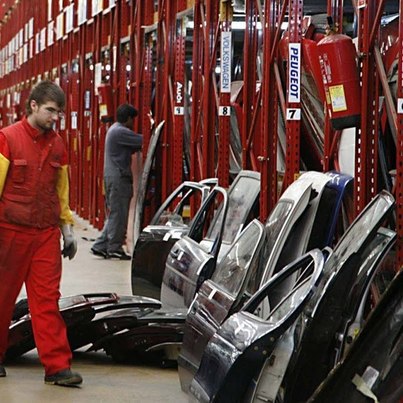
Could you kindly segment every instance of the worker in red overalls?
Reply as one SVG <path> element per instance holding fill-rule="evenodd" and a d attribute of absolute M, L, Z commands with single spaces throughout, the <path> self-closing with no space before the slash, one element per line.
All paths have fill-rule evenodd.
<path fill-rule="evenodd" d="M 77 244 L 72 230 L 73 220 L 68 203 L 69 190 L 67 164 L 67 153 L 62 138 L 52 129 L 65 103 L 65 95 L 59 86 L 49 81 L 42 81 L 32 89 L 27 102 L 27 116 L 19 122 L 0 130 L 0 377 L 5 377 L 6 373 L 3 363 L 8 344 L 8 331 L 16 300 L 23 284 L 25 283 L 34 336 L 40 360 L 45 370 L 45 383 L 65 386 L 82 384 L 82 377 L 70 369 L 72 355 L 66 333 L 66 327 L 58 308 L 59 290 L 62 269 L 61 258 L 60 236 L 62 232 L 64 244 L 63 256 L 72 259 L 77 251 Z"/>

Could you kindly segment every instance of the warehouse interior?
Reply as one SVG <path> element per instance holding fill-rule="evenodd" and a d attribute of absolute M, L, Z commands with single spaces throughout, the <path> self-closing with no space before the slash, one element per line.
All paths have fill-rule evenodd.
<path fill-rule="evenodd" d="M 66 93 L 66 105 L 55 126 L 67 146 L 69 162 L 70 206 L 75 215 L 80 250 L 73 261 L 64 260 L 60 309 L 67 325 L 70 344 L 75 353 L 73 364 L 84 374 L 81 388 L 51 388 L 43 384 L 23 289 L 17 302 L 6 363 L 9 375 L 0 384 L 7 402 L 82 401 L 157 402 L 161 401 L 224 402 L 403 402 L 403 218 L 403 10 L 403 0 L 41 0 L 36 6 L 25 0 L 3 0 L 0 4 L 0 130 L 24 118 L 26 100 L 34 84 L 46 79 L 57 83 Z M 126 102 L 138 108 L 133 130 L 143 136 L 142 152 L 132 155 L 133 191 L 125 248 L 132 258 L 127 262 L 98 258 L 90 253 L 91 243 L 100 233 L 107 217 L 103 179 L 105 138 L 116 117 L 116 108 Z"/>

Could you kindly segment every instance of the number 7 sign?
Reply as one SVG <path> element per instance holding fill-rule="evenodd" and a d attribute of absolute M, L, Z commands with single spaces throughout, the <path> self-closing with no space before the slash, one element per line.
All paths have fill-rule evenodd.
<path fill-rule="evenodd" d="M 288 120 L 301 120 L 301 109 L 299 108 L 287 108 L 286 115 L 287 115 L 286 118 Z"/>

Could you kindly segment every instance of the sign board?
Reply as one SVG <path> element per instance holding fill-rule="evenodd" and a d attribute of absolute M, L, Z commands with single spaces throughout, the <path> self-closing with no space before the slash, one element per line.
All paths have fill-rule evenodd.
<path fill-rule="evenodd" d="M 232 53 L 231 55 L 232 49 L 232 36 L 231 32 L 227 31 L 223 31 L 221 34 L 221 54 L 220 89 L 220 93 L 231 93 L 231 67 Z"/>
<path fill-rule="evenodd" d="M 289 43 L 289 64 L 288 68 L 289 72 L 288 83 L 288 103 L 300 103 L 301 73 L 301 47 L 300 43 Z"/>

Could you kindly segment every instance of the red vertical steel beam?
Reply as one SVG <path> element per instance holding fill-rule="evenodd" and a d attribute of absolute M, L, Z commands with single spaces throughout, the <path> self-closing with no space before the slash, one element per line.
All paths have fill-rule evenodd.
<path fill-rule="evenodd" d="M 97 228 L 100 228 L 99 217 L 99 203 L 98 201 L 100 197 L 98 189 L 102 189 L 102 180 L 100 177 L 99 169 L 100 163 L 100 155 L 99 144 L 100 132 L 98 98 L 95 94 L 95 82 L 94 85 L 94 91 L 92 112 L 92 136 L 91 140 L 92 148 L 92 164 L 91 169 L 93 174 L 91 188 L 91 199 L 90 204 L 91 208 L 90 213 L 90 223 Z M 99 16 L 95 16 L 92 23 L 93 35 L 93 45 L 94 69 L 96 64 L 101 62 L 101 58 L 100 51 L 102 34 L 101 29 L 101 20 Z"/>
<path fill-rule="evenodd" d="M 173 110 L 172 77 L 173 69 L 175 58 L 175 34 L 176 8 L 172 1 L 162 0 L 159 4 L 158 40 L 159 44 L 159 55 L 157 55 L 159 61 L 158 68 L 162 67 L 161 76 L 159 97 L 156 101 L 159 105 L 159 112 L 156 116 L 159 123 L 163 119 L 165 122 L 162 134 L 161 151 L 161 199 L 165 200 L 169 194 L 172 187 L 172 183 L 173 175 L 177 174 L 174 169 L 178 163 L 182 164 L 182 156 L 179 157 L 179 161 L 174 161 L 173 154 L 175 153 L 173 140 L 174 134 Z"/>
<path fill-rule="evenodd" d="M 232 36 L 231 25 L 233 12 L 231 2 L 227 1 L 221 1 L 220 6 L 221 40 L 220 58 L 221 64 L 220 74 L 221 76 L 220 90 L 219 121 L 219 130 L 218 160 L 217 175 L 220 180 L 220 185 L 224 187 L 229 187 L 229 173 L 230 169 L 229 158 L 231 126 L 230 127 L 231 111 L 231 80 L 232 70 L 231 66 L 232 56 Z"/>
<path fill-rule="evenodd" d="M 324 113 L 324 147 L 322 165 L 323 171 L 326 172 L 333 168 L 332 162 L 333 158 L 333 145 L 335 133 L 331 126 L 330 117 L 326 107 Z M 338 33 L 342 33 L 343 9 L 343 0 L 328 0 L 327 5 L 327 15 L 332 17 L 336 29 Z"/>
<path fill-rule="evenodd" d="M 192 72 L 192 93 L 191 130 L 190 166 L 190 180 L 197 181 L 203 178 L 201 149 L 202 145 L 201 111 L 202 105 L 201 99 L 203 82 L 202 77 L 203 45 L 202 16 L 202 0 L 195 0 L 194 11 L 194 22 L 192 60 L 193 69 Z"/>
<path fill-rule="evenodd" d="M 397 214 L 397 223 L 396 227 L 397 233 L 397 257 L 396 262 L 398 271 L 402 270 L 403 264 L 403 0 L 399 0 L 399 30 L 398 75 L 397 98 L 397 143 L 396 168 L 397 172 L 396 179 L 396 192 Z"/>
<path fill-rule="evenodd" d="M 69 55 L 68 70 L 69 80 L 67 92 L 67 104 L 68 122 L 67 129 L 69 134 L 70 144 L 69 142 L 70 166 L 70 179 L 71 183 L 70 190 L 70 200 L 71 208 L 76 210 L 79 196 L 79 190 L 81 181 L 79 180 L 80 170 L 81 166 L 80 166 L 78 150 L 78 126 L 80 118 L 78 109 L 80 101 L 79 96 L 79 71 L 80 67 L 79 62 L 79 42 L 78 31 L 70 34 L 66 40 L 71 44 L 69 46 L 70 50 Z"/>
<path fill-rule="evenodd" d="M 167 85 L 165 85 L 169 60 L 166 60 L 166 56 L 165 49 L 167 45 L 167 36 L 171 36 L 171 32 L 167 32 L 166 20 L 170 9 L 168 0 L 158 0 L 157 27 L 156 58 L 155 74 L 154 95 L 153 101 L 154 103 L 154 125 L 157 125 L 167 117 L 165 113 L 168 100 Z M 166 149 L 169 145 L 168 141 L 170 134 L 166 133 L 172 126 L 171 120 L 165 122 L 164 128 L 160 137 L 160 142 L 155 155 L 152 179 L 153 183 L 150 185 L 149 194 L 151 201 L 151 211 L 155 209 L 161 203 L 161 194 L 166 192 L 166 186 L 165 177 L 169 175 L 167 170 L 164 173 L 164 167 L 167 167 L 170 161 L 168 153 Z"/>
<path fill-rule="evenodd" d="M 263 62 L 262 93 L 262 107 L 261 111 L 262 127 L 262 132 L 260 140 L 261 146 L 260 153 L 258 157 L 261 175 L 260 214 L 262 221 L 267 218 L 277 199 L 277 129 L 278 99 L 275 81 L 274 68 L 274 60 L 275 32 L 277 20 L 277 10 L 271 1 L 266 1 L 264 10 L 263 31 Z"/>
<path fill-rule="evenodd" d="M 99 229 L 103 227 L 105 216 L 104 184 L 103 183 L 104 157 L 105 139 L 107 131 L 111 123 L 102 122 L 98 110 L 98 114 L 97 149 L 97 162 L 96 175 L 98 179 L 97 183 L 96 208 L 97 213 L 96 218 L 96 224 Z M 111 65 L 112 58 L 111 39 L 112 32 L 111 31 L 112 26 L 111 25 L 112 17 L 110 11 L 108 14 L 100 13 L 96 16 L 96 20 L 98 21 L 100 33 L 100 41 L 94 45 L 98 47 L 97 52 L 100 56 L 100 60 L 106 73 L 106 64 Z M 111 78 L 107 79 L 107 74 L 104 74 L 104 70 L 102 70 L 103 81 L 108 84 L 111 84 Z M 106 51 L 109 51 L 109 62 L 102 58 L 102 51 L 105 56 Z M 111 69 L 109 72 L 109 77 L 111 74 Z"/>
<path fill-rule="evenodd" d="M 87 60 L 86 56 L 87 52 L 87 48 L 86 43 L 87 39 L 86 24 L 82 24 L 79 29 L 79 50 L 80 48 L 79 61 L 80 68 L 79 75 L 79 94 L 80 98 L 79 107 L 79 125 L 78 146 L 81 170 L 79 174 L 80 188 L 78 204 L 78 214 L 83 218 L 88 219 L 88 198 L 89 194 L 88 171 L 88 163 L 87 152 L 89 144 L 88 143 L 88 134 L 89 128 L 88 124 L 89 102 L 88 92 L 89 83 L 87 82 L 88 72 Z"/>
<path fill-rule="evenodd" d="M 202 16 L 202 23 L 204 35 L 203 73 L 204 82 L 202 96 L 202 131 L 203 135 L 202 154 L 202 172 L 204 178 L 215 176 L 215 148 L 217 105 L 216 99 L 217 95 L 215 91 L 213 79 L 214 79 L 216 63 L 215 42 L 217 34 L 218 22 L 218 9 L 219 3 L 215 0 L 205 0 Z M 224 178 L 217 177 L 221 183 Z"/>
<path fill-rule="evenodd" d="M 121 81 L 125 82 L 125 77 L 121 68 L 123 61 L 121 53 L 121 45 L 120 40 L 122 16 L 121 1 L 116 1 L 116 5 L 109 10 L 110 18 L 110 51 L 111 57 L 110 62 L 111 68 L 110 73 L 111 77 L 110 81 L 113 89 L 113 99 L 115 108 L 115 112 L 119 104 L 126 101 L 126 92 L 125 87 L 122 88 L 120 84 Z"/>
<path fill-rule="evenodd" d="M 357 215 L 365 206 L 367 201 L 366 192 L 366 161 L 367 144 L 366 137 L 367 125 L 368 103 L 364 101 L 367 99 L 368 93 L 369 63 L 368 59 L 369 29 L 369 22 L 368 13 L 362 8 L 357 10 L 358 21 L 359 23 L 358 36 L 359 40 L 358 45 L 361 59 L 360 62 L 361 75 L 362 79 L 361 100 L 361 124 L 357 134 L 356 142 L 354 196 L 355 202 L 355 211 Z"/>
<path fill-rule="evenodd" d="M 185 80 L 185 50 L 186 28 L 184 19 L 177 20 L 175 15 L 174 27 L 176 23 L 177 28 L 175 34 L 175 60 L 174 71 L 172 72 L 173 80 L 173 89 L 171 86 L 172 95 L 171 104 L 173 107 L 170 113 L 173 113 L 173 137 L 172 142 L 173 173 L 170 192 L 182 183 L 183 179 L 183 166 L 185 115 Z M 182 0 L 177 0 L 177 12 L 184 10 L 186 7 L 186 1 Z"/>
<path fill-rule="evenodd" d="M 372 25 L 374 21 L 376 8 L 376 0 L 367 0 L 365 7 L 359 9 L 357 13 L 359 17 L 359 48 L 361 59 L 361 124 L 358 133 L 356 143 L 355 178 L 355 210 L 357 215 L 360 212 L 377 192 L 378 160 L 378 137 L 379 115 L 378 111 L 379 101 L 379 88 L 372 43 L 371 38 Z"/>
<path fill-rule="evenodd" d="M 294 181 L 299 173 L 300 161 L 300 130 L 301 108 L 300 100 L 301 72 L 299 64 L 301 61 L 301 50 L 300 46 L 301 42 L 303 6 L 303 0 L 290 0 L 289 5 L 289 37 L 290 45 L 295 44 L 292 51 L 289 52 L 287 85 L 287 97 L 286 136 L 286 169 L 283 186 L 283 190 Z M 290 71 L 295 71 L 298 76 L 298 82 L 294 82 L 290 78 Z"/>
<path fill-rule="evenodd" d="M 130 35 L 130 50 L 131 48 L 130 58 L 131 72 L 130 70 L 131 90 L 129 96 L 130 101 L 139 109 L 139 117 L 135 123 L 135 130 L 143 134 L 143 157 L 145 157 L 148 146 L 151 133 L 151 121 L 150 117 L 151 111 L 150 109 L 153 79 L 152 64 L 152 48 L 153 44 L 148 42 L 145 36 L 144 26 L 152 25 L 154 10 L 153 8 L 154 4 L 153 0 L 147 0 L 145 1 L 138 1 L 132 2 L 131 17 L 131 21 L 132 31 Z"/>
<path fill-rule="evenodd" d="M 81 48 L 84 52 L 85 59 L 83 62 L 83 91 L 84 95 L 82 99 L 83 103 L 82 135 L 83 135 L 83 185 L 84 189 L 83 198 L 83 217 L 89 219 L 93 210 L 91 203 L 93 191 L 92 185 L 94 176 L 93 166 L 92 162 L 94 157 L 93 146 L 93 116 L 95 112 L 96 105 L 94 101 L 94 90 L 93 86 L 94 72 L 93 45 L 93 24 L 84 23 L 82 29 L 84 34 L 82 38 L 83 43 Z"/>
<path fill-rule="evenodd" d="M 146 158 L 153 127 L 152 123 L 155 119 L 155 100 L 153 103 L 153 90 L 156 86 L 154 70 L 157 66 L 154 64 L 153 57 L 155 48 L 154 38 L 152 33 L 145 34 L 145 26 L 151 26 L 154 21 L 154 0 L 147 0 L 145 1 L 137 1 L 132 3 L 131 21 L 132 31 L 130 36 L 131 58 L 131 69 L 130 73 L 131 81 L 131 90 L 129 95 L 129 99 L 139 110 L 139 116 L 136 120 L 135 125 L 135 130 L 143 135 L 143 160 Z M 143 219 L 143 225 L 147 225 L 151 219 L 158 203 L 152 200 L 145 209 Z"/>
<path fill-rule="evenodd" d="M 257 77 L 256 69 L 258 31 L 256 27 L 258 19 L 257 14 L 256 0 L 246 0 L 245 5 L 246 8 L 245 19 L 246 24 L 244 38 L 244 57 L 243 68 L 244 72 L 243 95 L 243 109 L 242 120 L 240 129 L 242 149 L 242 165 L 244 169 L 253 169 L 258 170 L 250 143 L 248 139 L 253 126 L 253 117 L 256 112 L 255 102 L 257 91 L 256 87 Z"/>
<path fill-rule="evenodd" d="M 124 103 L 129 102 L 129 92 L 127 87 L 130 73 L 127 69 L 127 66 L 131 67 L 129 61 L 131 51 L 133 50 L 130 46 L 130 31 L 131 27 L 129 22 L 130 12 L 130 7 L 127 1 L 122 0 L 118 2 L 119 9 L 115 16 L 117 20 L 118 30 L 118 38 L 119 42 L 118 47 L 119 67 L 117 69 L 117 84 L 119 91 L 117 102 L 117 105 Z"/>

